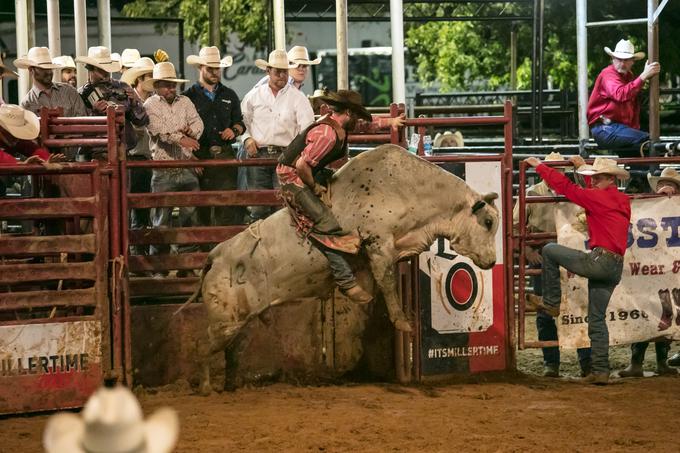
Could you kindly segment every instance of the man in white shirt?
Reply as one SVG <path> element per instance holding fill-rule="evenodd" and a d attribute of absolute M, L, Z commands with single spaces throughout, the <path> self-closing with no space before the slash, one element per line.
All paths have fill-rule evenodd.
<path fill-rule="evenodd" d="M 256 66 L 266 71 L 269 78 L 268 83 L 253 88 L 242 100 L 241 108 L 246 129 L 242 139 L 248 158 L 277 158 L 290 142 L 314 120 L 314 113 L 308 100 L 302 92 L 288 83 L 288 70 L 298 65 L 289 63 L 287 53 L 282 50 L 275 50 L 270 53 L 268 61 L 259 59 L 255 61 Z M 274 165 L 269 167 L 248 167 L 248 188 L 257 190 L 278 188 L 278 183 Z M 253 220 L 263 219 L 271 213 L 271 208 L 267 206 L 251 206 L 250 215 Z"/>

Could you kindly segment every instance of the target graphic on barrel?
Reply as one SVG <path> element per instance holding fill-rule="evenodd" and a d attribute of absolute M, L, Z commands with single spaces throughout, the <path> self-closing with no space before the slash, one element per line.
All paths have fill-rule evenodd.
<path fill-rule="evenodd" d="M 459 311 L 464 311 L 470 308 L 476 300 L 479 289 L 478 280 L 474 270 L 469 264 L 461 262 L 455 264 L 450 268 L 445 281 L 445 287 L 447 299 L 451 307 Z"/>

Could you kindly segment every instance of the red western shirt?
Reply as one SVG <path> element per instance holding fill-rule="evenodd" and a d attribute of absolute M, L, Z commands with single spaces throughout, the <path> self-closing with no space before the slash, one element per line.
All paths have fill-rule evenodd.
<path fill-rule="evenodd" d="M 573 183 L 563 174 L 541 163 L 536 169 L 537 172 L 554 191 L 565 196 L 571 201 L 585 209 L 589 232 L 589 244 L 590 248 L 600 247 L 623 256 L 627 247 L 628 232 L 631 214 L 630 199 L 614 186 L 610 186 L 605 189 L 583 188 Z"/>
<path fill-rule="evenodd" d="M 10 149 L 0 148 L 0 165 L 13 165 L 17 163 L 17 159 L 13 155 L 18 153 L 27 157 L 34 155 L 37 155 L 44 160 L 48 159 L 50 154 L 46 149 L 38 146 L 35 142 L 27 140 L 19 140 L 13 148 Z"/>
<path fill-rule="evenodd" d="M 600 115 L 607 117 L 614 122 L 623 124 L 634 129 L 640 129 L 640 102 L 637 98 L 644 83 L 640 77 L 635 77 L 631 71 L 626 74 L 619 74 L 613 65 L 609 65 L 598 75 L 588 102 L 588 125 L 592 126 L 600 119 Z"/>
<path fill-rule="evenodd" d="M 300 156 L 311 168 L 315 168 L 324 156 L 334 148 L 337 138 L 335 131 L 331 126 L 324 124 L 320 124 L 311 129 L 306 136 L 306 142 L 307 146 L 303 149 Z M 305 185 L 298 174 L 296 168 L 282 164 L 278 164 L 276 171 L 280 184 L 294 184 L 302 188 Z"/>

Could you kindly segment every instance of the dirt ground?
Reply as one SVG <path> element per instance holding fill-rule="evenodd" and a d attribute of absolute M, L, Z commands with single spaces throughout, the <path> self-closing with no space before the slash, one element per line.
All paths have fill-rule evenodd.
<path fill-rule="evenodd" d="M 187 385 L 178 384 L 155 390 L 137 390 L 146 414 L 164 405 L 173 406 L 181 416 L 181 433 L 177 452 L 289 451 L 294 452 L 384 452 L 388 451 L 429 452 L 476 451 L 485 452 L 566 451 L 632 451 L 677 452 L 678 447 L 673 438 L 680 412 L 676 399 L 680 385 L 680 378 L 670 377 L 618 380 L 606 387 L 581 386 L 568 380 L 543 378 L 536 375 L 542 368 L 540 351 L 531 350 L 518 353 L 518 368 L 528 374 L 486 374 L 438 385 L 349 384 L 308 387 L 283 384 L 244 388 L 231 393 L 215 393 L 209 397 L 195 396 Z M 48 415 L 0 417 L 0 452 L 40 452 L 42 431 Z M 628 347 L 612 348 L 611 361 L 613 369 L 620 369 L 629 359 Z M 576 376 L 578 372 L 574 354 L 566 353 L 563 357 L 563 374 Z M 653 370 L 653 346 L 648 353 L 647 371 Z"/>

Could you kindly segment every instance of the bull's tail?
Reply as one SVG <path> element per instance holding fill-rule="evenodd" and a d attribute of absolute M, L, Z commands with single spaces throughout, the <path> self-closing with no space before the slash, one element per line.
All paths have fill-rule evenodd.
<path fill-rule="evenodd" d="M 196 289 L 189 299 L 180 306 L 173 314 L 173 316 L 178 314 L 185 308 L 190 304 L 197 300 L 201 295 L 202 287 L 205 276 L 209 271 L 212 265 L 212 262 L 209 257 L 203 268 L 200 272 L 199 281 Z"/>

